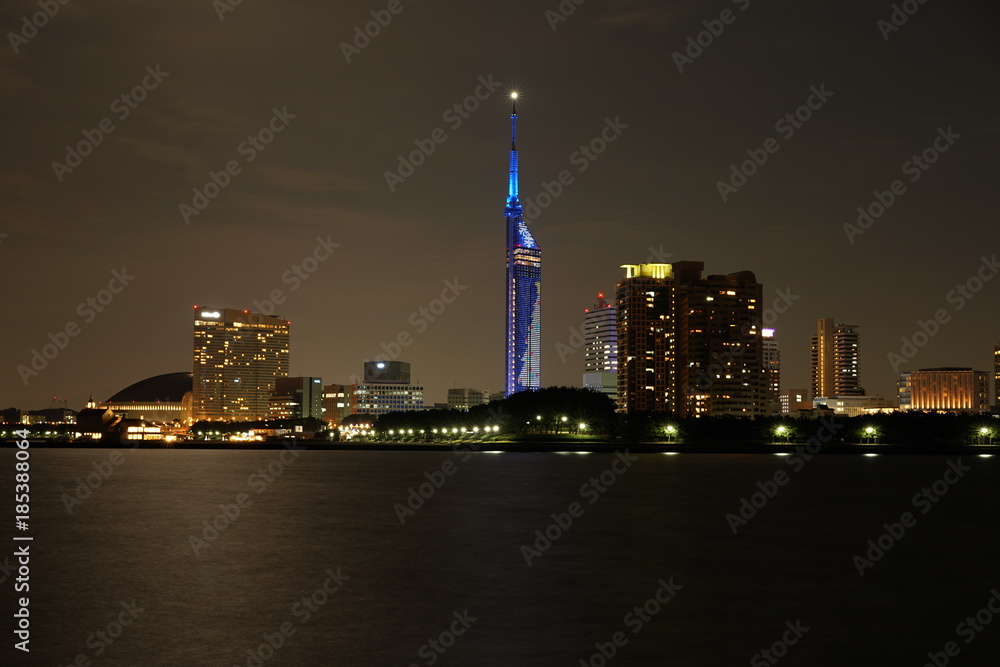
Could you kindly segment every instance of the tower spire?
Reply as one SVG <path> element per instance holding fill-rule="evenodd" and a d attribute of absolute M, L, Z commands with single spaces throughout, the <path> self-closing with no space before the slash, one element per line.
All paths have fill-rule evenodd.
<path fill-rule="evenodd" d="M 512 106 L 511 121 L 511 143 L 510 166 L 508 197 L 508 206 L 517 206 L 519 194 L 518 154 L 516 144 L 516 129 L 517 115 L 516 108 L 517 92 L 511 93 Z"/>

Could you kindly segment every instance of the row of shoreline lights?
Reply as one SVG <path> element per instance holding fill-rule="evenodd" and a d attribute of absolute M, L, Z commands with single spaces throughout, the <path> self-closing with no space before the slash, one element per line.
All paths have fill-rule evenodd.
<path fill-rule="evenodd" d="M 446 428 L 435 428 L 431 430 L 432 434 L 440 434 L 444 435 L 451 434 L 467 433 L 471 431 L 464 429 L 454 428 L 450 429 Z M 412 429 L 389 429 L 387 435 L 414 435 L 415 431 Z M 495 433 L 499 432 L 499 426 L 485 426 L 482 430 L 484 434 Z M 477 426 L 472 428 L 471 433 L 480 433 L 480 428 Z M 415 433 L 421 435 L 425 435 L 427 430 L 421 429 Z"/>

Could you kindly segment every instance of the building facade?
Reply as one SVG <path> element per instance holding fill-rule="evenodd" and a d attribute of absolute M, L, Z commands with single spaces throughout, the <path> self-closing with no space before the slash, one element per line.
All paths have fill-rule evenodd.
<path fill-rule="evenodd" d="M 994 406 L 997 412 L 1000 412 L 1000 345 L 994 347 L 993 359 L 994 361 Z"/>
<path fill-rule="evenodd" d="M 599 293 L 597 303 L 591 308 L 585 310 L 584 321 L 582 330 L 584 342 L 584 358 L 583 387 L 593 389 L 605 394 L 617 403 L 618 395 L 617 383 L 618 363 L 618 346 L 617 311 L 614 304 L 607 302 L 603 293 Z"/>
<path fill-rule="evenodd" d="M 356 386 L 355 397 L 357 414 L 365 414 L 378 415 L 392 412 L 419 411 L 424 409 L 424 387 L 410 384 L 410 363 L 395 361 L 371 361 L 364 364 L 364 372 L 365 382 Z"/>
<path fill-rule="evenodd" d="M 192 414 L 194 420 L 258 420 L 266 418 L 269 410 L 269 399 L 275 388 L 277 378 L 288 376 L 289 362 L 289 323 L 281 318 L 239 310 L 196 307 L 194 311 L 194 336 Z"/>
<path fill-rule="evenodd" d="M 780 353 L 779 343 L 774 329 L 764 328 L 762 332 L 762 349 L 767 401 L 769 413 L 781 412 Z"/>
<path fill-rule="evenodd" d="M 519 197 L 518 153 L 516 143 L 516 100 L 510 117 L 512 135 L 509 168 L 508 191 L 505 209 L 506 233 L 506 320 L 505 343 L 505 374 L 504 387 L 506 397 L 520 391 L 538 389 L 541 385 L 541 324 L 540 301 L 541 275 L 541 252 L 524 220 L 524 212 Z"/>
<path fill-rule="evenodd" d="M 323 387 L 322 409 L 323 413 L 323 419 L 333 426 L 339 426 L 347 416 L 358 413 L 357 404 L 357 384 L 331 384 Z"/>
<path fill-rule="evenodd" d="M 985 412 L 989 410 L 988 397 L 988 373 L 984 371 L 975 371 L 970 368 L 942 367 L 913 371 L 909 372 L 910 409 L 925 411 L 960 412 Z"/>
<path fill-rule="evenodd" d="M 626 412 L 669 411 L 676 409 L 676 379 L 675 372 L 676 344 L 674 335 L 672 266 L 668 264 L 622 265 L 626 272 L 625 278 L 616 287 L 616 318 L 619 348 L 618 357 L 619 371 L 617 379 L 619 409 Z"/>
<path fill-rule="evenodd" d="M 791 388 L 781 393 L 779 400 L 780 404 L 780 412 L 784 415 L 793 415 L 797 414 L 802 410 L 811 410 L 814 406 L 807 390 L 803 388 L 801 389 Z"/>
<path fill-rule="evenodd" d="M 489 396 L 488 392 L 469 388 L 450 388 L 448 392 L 446 409 L 467 411 L 472 407 L 483 405 L 489 402 Z"/>
<path fill-rule="evenodd" d="M 303 419 L 308 418 L 323 419 L 323 390 L 321 377 L 282 377 L 277 379 L 275 389 L 269 401 L 270 407 L 270 419 Z"/>
<path fill-rule="evenodd" d="M 833 318 L 820 318 L 817 323 L 817 334 L 811 337 L 811 371 L 812 395 L 822 397 L 845 396 L 861 396 L 865 393 L 860 383 L 860 336 L 857 325 L 834 324 Z"/>
<path fill-rule="evenodd" d="M 702 277 L 703 262 L 678 262 L 671 264 L 624 265 L 626 276 L 617 289 L 619 356 L 619 405 L 623 411 L 671 411 L 683 416 L 711 415 L 760 416 L 766 414 L 766 382 L 763 366 L 762 331 L 760 327 L 762 288 L 750 271 Z"/>
<path fill-rule="evenodd" d="M 851 417 L 878 412 L 892 412 L 896 410 L 896 405 L 889 400 L 879 396 L 862 395 L 862 396 L 814 397 L 811 406 L 815 409 L 825 408 L 833 411 L 835 415 L 842 415 L 846 417 Z"/>
<path fill-rule="evenodd" d="M 676 285 L 674 320 L 677 333 L 677 373 L 679 412 L 680 416 L 732 416 L 753 417 L 767 415 L 767 388 L 763 362 L 762 321 L 762 287 L 751 271 L 702 277 L 703 262 L 675 262 L 673 266 Z"/>

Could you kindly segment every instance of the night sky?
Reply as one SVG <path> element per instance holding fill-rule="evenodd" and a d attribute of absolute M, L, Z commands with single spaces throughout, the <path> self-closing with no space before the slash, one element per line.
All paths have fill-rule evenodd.
<path fill-rule="evenodd" d="M 448 387 L 502 388 L 504 316 L 504 207 L 509 139 L 509 90 L 518 90 L 521 195 L 533 200 L 565 169 L 572 180 L 530 226 L 543 252 L 543 385 L 580 385 L 584 352 L 558 354 L 600 290 L 611 294 L 626 262 L 701 260 L 709 274 L 751 270 L 764 285 L 765 306 L 786 293 L 793 303 L 777 320 L 783 387 L 808 387 L 809 338 L 819 316 L 861 326 L 863 384 L 869 392 L 895 397 L 895 369 L 886 356 L 942 309 L 940 330 L 900 370 L 949 365 L 989 370 L 998 332 L 999 278 L 968 298 L 949 292 L 978 273 L 991 279 L 1000 268 L 982 260 L 997 253 L 998 9 L 992 1 L 904 3 L 916 12 L 896 29 L 889 1 L 585 2 L 563 17 L 557 1 L 540 2 L 243 2 L 235 8 L 208 0 L 164 3 L 70 1 L 35 32 L 21 21 L 39 11 L 37 3 L 18 0 L 3 4 L 0 82 L 4 106 L 0 252 L 5 298 L 0 407 L 43 408 L 57 395 L 79 410 L 90 393 L 100 400 L 147 376 L 192 369 L 192 305 L 251 309 L 279 289 L 285 301 L 273 311 L 292 322 L 291 373 L 344 383 L 400 335 L 411 343 L 394 357 L 409 362 L 430 403 L 445 400 Z M 26 385 L 17 369 L 68 325 L 77 334 Z M 434 151 L 402 182 L 387 183 L 386 173 L 437 131 Z M 844 229 L 898 179 L 893 204 L 860 235 Z M 724 202 L 719 186 L 749 154 L 768 158 Z M 236 175 L 196 214 L 181 211 L 230 162 Z M 362 48 L 345 49 L 374 11 L 392 19 Z M 303 280 L 293 272 L 321 243 L 338 246 Z M 455 282 L 458 296 L 432 321 L 419 314 Z M 614 140 L 592 161 L 577 152 L 613 125 Z M 116 293 L 99 313 L 85 303 L 108 287 L 117 270 Z M 940 154 L 925 170 L 908 162 L 939 140 Z M 258 149 L 247 139 L 269 125 L 277 131 Z M 803 123 L 781 120 L 812 100 Z M 86 155 L 77 164 L 66 148 L 81 144 Z M 703 31 L 701 54 L 687 42 Z M 454 111 L 468 97 L 475 111 Z"/>

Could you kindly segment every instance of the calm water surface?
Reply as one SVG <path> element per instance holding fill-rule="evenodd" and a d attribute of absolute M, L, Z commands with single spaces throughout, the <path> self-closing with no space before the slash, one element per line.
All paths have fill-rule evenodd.
<path fill-rule="evenodd" d="M 994 665 L 1000 643 L 1000 616 L 969 641 L 955 632 L 958 623 L 983 608 L 1000 581 L 1000 458 L 962 457 L 966 471 L 937 503 L 914 506 L 912 497 L 941 478 L 954 456 L 819 456 L 796 472 L 781 456 L 643 454 L 613 474 L 614 455 L 464 454 L 445 452 L 305 452 L 279 465 L 281 451 L 121 450 L 123 462 L 81 503 L 66 507 L 80 480 L 109 458 L 110 450 L 34 449 L 32 453 L 31 648 L 28 661 L 5 640 L 3 655 L 18 658 L 18 664 L 71 665 L 80 654 L 93 665 L 602 665 L 595 643 L 610 651 L 617 631 L 620 645 L 608 665 L 746 665 L 796 621 L 809 630 L 779 660 L 784 665 L 922 665 L 950 640 L 961 648 L 951 665 Z M 917 522 L 861 577 L 852 559 L 909 510 Z M 726 517 L 780 469 L 789 480 L 734 536 Z M 395 506 L 443 466 L 454 473 L 402 524 Z M 575 502 L 578 515 L 528 567 L 522 549 Z M 672 580 L 676 592 L 666 605 L 654 601 L 661 584 Z M 5 610 L 12 610 L 11 576 L 2 571 Z M 222 506 L 237 504 L 245 493 L 238 518 L 224 521 Z M 12 524 L 12 503 L 4 499 L 4 536 Z M 4 471 L 12 470 L 13 449 L 2 449 Z M 10 638 L 10 611 L 4 612 L 4 636 Z M 11 474 L 5 472 L 0 490 L 9 489 Z M 204 530 L 214 519 L 223 530 Z"/>

